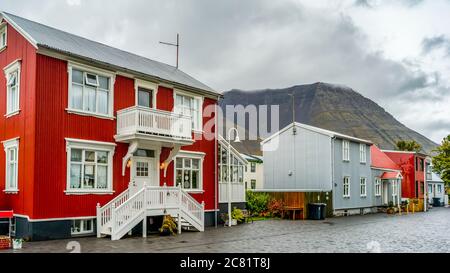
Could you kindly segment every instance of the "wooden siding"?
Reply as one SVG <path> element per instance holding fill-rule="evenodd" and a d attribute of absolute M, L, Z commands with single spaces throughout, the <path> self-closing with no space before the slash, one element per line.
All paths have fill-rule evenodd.
<path fill-rule="evenodd" d="M 35 111 L 35 92 L 36 70 L 36 49 L 14 29 L 9 25 L 7 25 L 8 29 L 7 42 L 7 47 L 0 54 L 0 141 L 6 140 L 20 136 L 19 147 L 18 178 L 18 186 L 19 190 L 18 194 L 6 194 L 2 191 L 5 189 L 5 154 L 3 145 L 0 144 L 0 209 L 14 209 L 14 213 L 20 214 L 33 215 L 33 193 L 34 189 L 33 180 L 35 170 L 34 166 L 35 136 L 35 125 L 34 121 Z M 19 59 L 21 60 L 20 97 L 20 113 L 9 118 L 5 118 L 6 110 L 6 78 L 3 72 L 4 67 Z"/>
<path fill-rule="evenodd" d="M 308 208 L 308 203 L 323 203 L 327 204 L 327 217 L 333 217 L 333 208 L 332 193 L 330 192 L 269 192 L 268 194 L 273 198 L 277 200 L 282 200 L 285 206 L 299 208 L 303 209 L 302 216 L 296 219 L 307 219 L 309 213 Z"/>

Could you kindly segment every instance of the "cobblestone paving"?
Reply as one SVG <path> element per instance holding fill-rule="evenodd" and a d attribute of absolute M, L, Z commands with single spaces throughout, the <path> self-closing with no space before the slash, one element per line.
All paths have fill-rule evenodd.
<path fill-rule="evenodd" d="M 272 252 L 278 253 L 295 252 L 411 252 L 450 252 L 450 208 L 436 208 L 426 213 L 419 213 L 399 216 L 395 215 L 378 214 L 327 219 L 326 221 L 299 221 L 277 220 L 260 221 L 233 227 L 208 228 L 204 233 L 196 232 L 184 232 L 180 235 L 171 237 L 150 236 L 146 239 L 139 237 L 126 238 L 119 241 L 112 241 L 108 238 L 81 238 L 76 240 L 81 246 L 81 252 L 158 252 L 167 253 L 200 252 L 225 252 L 229 253 L 244 252 L 257 253 Z M 59 240 L 60 241 L 24 243 L 24 248 L 18 252 L 70 252 L 67 248 L 67 244 L 75 240 Z"/>

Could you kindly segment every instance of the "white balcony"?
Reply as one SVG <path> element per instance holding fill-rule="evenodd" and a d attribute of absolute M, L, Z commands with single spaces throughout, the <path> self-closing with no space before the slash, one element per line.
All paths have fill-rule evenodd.
<path fill-rule="evenodd" d="M 117 130 L 116 141 L 123 142 L 129 142 L 133 140 L 140 139 L 154 140 L 164 142 L 174 143 L 175 142 L 188 145 L 192 143 L 192 123 L 190 117 L 172 112 L 165 111 L 136 106 L 124 109 L 117 112 Z"/>
<path fill-rule="evenodd" d="M 230 187 L 231 189 L 231 202 L 233 203 L 237 203 L 246 202 L 246 192 L 244 183 L 236 183 L 232 182 Z M 219 203 L 224 203 L 228 202 L 228 183 L 219 183 Z"/>

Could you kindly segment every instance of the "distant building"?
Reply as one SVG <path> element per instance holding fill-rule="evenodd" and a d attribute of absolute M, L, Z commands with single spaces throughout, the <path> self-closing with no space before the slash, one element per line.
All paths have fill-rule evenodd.
<path fill-rule="evenodd" d="M 427 160 L 426 163 L 426 179 L 428 190 L 428 201 L 430 204 L 434 204 L 434 198 L 438 198 L 439 200 L 440 205 L 443 206 L 445 202 L 445 183 L 440 177 L 438 174 L 433 172 L 432 169 L 432 165 L 431 160 Z"/>
<path fill-rule="evenodd" d="M 247 160 L 248 164 L 245 167 L 244 173 L 244 177 L 245 189 L 248 190 L 262 189 L 263 187 L 264 172 L 263 170 L 264 166 L 263 164 L 263 160 L 261 156 L 254 155 L 240 154 Z"/>

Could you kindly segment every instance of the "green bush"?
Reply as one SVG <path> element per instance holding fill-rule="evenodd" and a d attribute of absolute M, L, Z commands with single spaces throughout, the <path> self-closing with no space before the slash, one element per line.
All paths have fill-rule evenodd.
<path fill-rule="evenodd" d="M 236 208 L 233 208 L 231 215 L 232 219 L 238 220 L 236 221 L 238 222 L 243 222 L 244 220 L 244 214 L 242 210 L 235 207 Z"/>
<path fill-rule="evenodd" d="M 260 214 L 266 212 L 268 209 L 268 204 L 270 201 L 271 197 L 266 193 L 260 193 L 251 191 L 247 191 L 246 195 L 247 201 L 247 208 L 251 213 L 255 213 Z"/>

